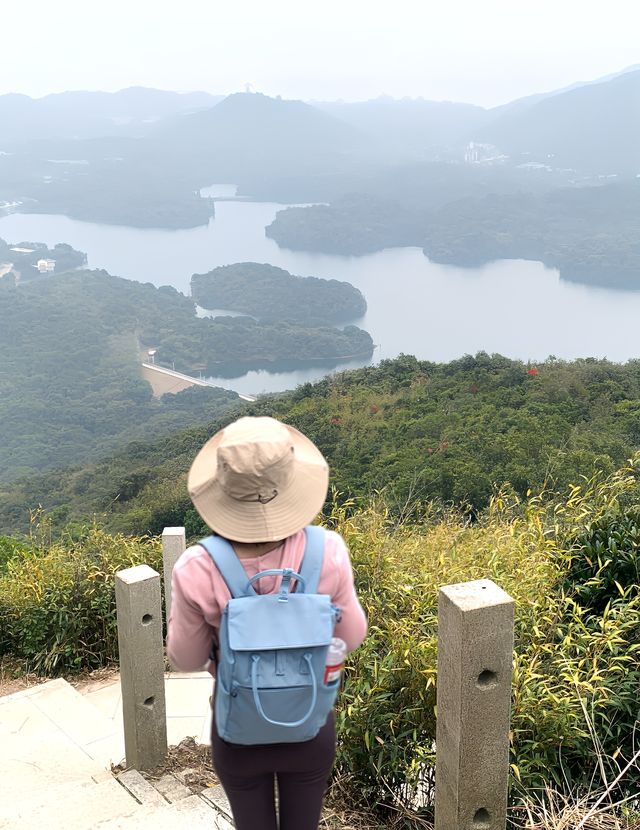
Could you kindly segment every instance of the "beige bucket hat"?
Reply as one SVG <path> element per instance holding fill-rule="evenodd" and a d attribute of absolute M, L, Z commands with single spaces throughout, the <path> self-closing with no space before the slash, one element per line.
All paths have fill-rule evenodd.
<path fill-rule="evenodd" d="M 280 540 L 292 535 L 310 523 L 323 507 L 328 487 L 328 464 L 313 442 L 294 428 L 269 417 L 242 417 L 214 435 L 197 454 L 188 474 L 188 490 L 195 507 L 208 526 L 224 538 L 247 543 Z"/>

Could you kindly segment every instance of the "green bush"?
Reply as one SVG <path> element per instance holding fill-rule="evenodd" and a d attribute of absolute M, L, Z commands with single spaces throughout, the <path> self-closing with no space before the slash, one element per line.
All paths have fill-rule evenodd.
<path fill-rule="evenodd" d="M 144 563 L 161 570 L 162 556 L 159 540 L 108 535 L 97 528 L 90 528 L 78 541 L 58 542 L 48 545 L 34 545 L 8 560 L 5 573 L 0 573 L 0 656 L 6 654 L 24 660 L 26 669 L 40 674 L 51 675 L 101 667 L 117 659 L 117 632 L 115 602 L 114 575 L 119 570 Z"/>
<path fill-rule="evenodd" d="M 530 499 L 523 503 L 507 491 L 495 496 L 488 511 L 473 525 L 453 513 L 412 526 L 394 527 L 383 509 L 373 508 L 353 514 L 335 507 L 331 521 L 349 542 L 360 596 L 370 621 L 369 638 L 349 659 L 338 717 L 340 740 L 336 775 L 351 780 L 353 797 L 394 811 L 402 799 L 407 809 L 419 793 L 429 806 L 433 779 L 437 650 L 437 588 L 441 585 L 489 577 L 514 597 L 516 604 L 515 643 L 511 737 L 512 803 L 518 803 L 519 794 L 550 783 L 580 791 L 590 786 L 596 753 L 602 754 L 599 763 L 610 781 L 633 753 L 640 683 L 640 599 L 631 587 L 610 601 L 599 613 L 586 614 L 579 602 L 581 586 L 567 586 L 567 574 L 574 565 L 575 541 L 587 528 L 602 527 L 606 517 L 615 516 L 619 499 L 636 485 L 636 469 L 631 467 L 606 479 L 595 479 L 571 490 L 565 499 Z M 640 789 L 638 768 L 629 771 L 620 782 L 620 795 L 631 795 Z M 622 515 L 615 526 L 627 526 Z"/>
<path fill-rule="evenodd" d="M 7 536 L 0 536 L 0 575 L 6 571 L 9 561 L 28 549 L 26 544 L 14 538 Z"/>
<path fill-rule="evenodd" d="M 614 508 L 575 534 L 574 538 L 569 540 L 573 551 L 566 579 L 566 587 L 574 592 L 577 602 L 590 614 L 601 615 L 609 603 L 629 598 L 637 594 L 640 587 L 640 505 L 631 505 L 620 509 Z"/>

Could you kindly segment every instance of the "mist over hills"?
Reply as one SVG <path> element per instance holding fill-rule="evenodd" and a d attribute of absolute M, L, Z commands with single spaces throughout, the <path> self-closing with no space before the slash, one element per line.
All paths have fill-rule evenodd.
<path fill-rule="evenodd" d="M 308 102 L 276 99 L 259 93 L 235 93 L 225 97 L 202 92 L 178 93 L 132 86 L 114 93 L 81 91 L 58 93 L 35 99 L 19 94 L 0 95 L 1 145 L 37 140 L 70 139 L 77 141 L 104 136 L 147 136 L 152 143 L 172 141 L 182 148 L 214 156 L 232 154 L 231 162 L 243 154 L 245 161 L 276 160 L 294 151 L 294 158 L 337 155 L 354 152 L 369 158 L 376 151 L 426 159 L 447 158 L 447 154 L 472 140 L 491 142 L 505 154 L 556 154 L 564 163 L 592 165 L 602 153 L 613 155 L 619 148 L 610 146 L 613 132 L 619 136 L 624 158 L 637 165 L 638 157 L 628 148 L 637 143 L 640 113 L 640 68 L 630 67 L 615 75 L 577 84 L 564 89 L 529 96 L 492 109 L 456 102 L 384 97 L 362 102 Z"/>
<path fill-rule="evenodd" d="M 605 82 L 589 84 L 541 99 L 528 106 L 508 109 L 475 133 L 477 138 L 494 144 L 510 155 L 530 155 L 555 166 L 564 166 L 588 172 L 632 174 L 640 173 L 640 70 L 625 73 Z"/>
<path fill-rule="evenodd" d="M 640 308 L 640 68 L 489 109 L 460 103 L 384 98 L 358 103 L 288 101 L 250 92 L 219 97 L 133 88 L 114 93 L 70 92 L 35 100 L 20 95 L 0 96 L 0 210 L 61 214 L 84 221 L 12 216 L 2 222 L 21 230 L 0 248 L 0 571 L 10 626 L 0 625 L 0 655 L 31 660 L 40 640 L 75 670 L 82 665 L 65 644 L 94 648 L 76 623 L 95 619 L 101 632 L 115 563 L 132 549 L 123 537 L 106 542 L 99 525 L 128 534 L 158 534 L 167 526 L 184 526 L 192 539 L 207 533 L 188 496 L 185 477 L 194 456 L 211 434 L 242 414 L 273 416 L 309 435 L 331 464 L 334 508 L 327 523 L 345 534 L 356 559 L 354 572 L 384 622 L 351 673 L 366 704 L 350 739 L 364 771 L 352 786 L 358 805 L 381 779 L 393 797 L 385 817 L 395 824 L 399 793 L 411 795 L 432 750 L 433 688 L 424 698 L 425 678 L 434 680 L 433 592 L 414 603 L 422 587 L 488 576 L 514 595 L 518 609 L 511 767 L 518 777 L 570 805 L 569 791 L 597 793 L 589 764 L 595 744 L 602 773 L 615 786 L 635 748 L 639 672 L 632 659 L 639 642 L 640 362 L 635 331 Z M 85 239 L 90 262 L 115 253 L 130 281 L 102 271 L 78 270 L 83 254 L 50 240 L 57 226 L 62 243 Z M 225 204 L 200 195 L 212 182 L 233 183 L 250 203 Z M 242 376 L 245 395 L 200 385 L 175 392 L 198 376 L 216 384 Z M 607 787 L 613 805 L 638 796 L 638 770 L 621 795 Z M 151 228 L 201 228 L 185 233 L 97 227 L 87 221 Z M 378 363 L 304 383 L 334 367 Z M 624 364 L 593 357 L 611 343 Z M 190 296 L 160 282 L 183 287 L 192 271 Z M 488 353 L 503 347 L 526 361 Z M 440 363 L 443 342 L 457 359 Z M 388 603 L 378 586 L 397 585 Z M 381 744 L 371 763 L 370 734 Z M 259 393 L 298 385 L 291 393 Z M 209 190 L 224 199 L 235 189 Z M 397 712 L 412 712 L 398 728 Z M 18 542 L 1 534 L 30 534 Z"/>
<path fill-rule="evenodd" d="M 616 76 L 521 100 L 489 110 L 461 103 L 382 98 L 360 103 L 287 101 L 257 93 L 235 93 L 222 99 L 203 93 L 180 94 L 134 87 L 117 93 L 69 92 L 34 100 L 18 95 L 0 96 L 0 150 L 10 155 L 0 154 L 0 202 L 19 203 L 16 210 L 64 214 L 81 219 L 149 227 L 192 227 L 208 223 L 214 208 L 199 196 L 199 190 L 214 181 L 236 183 L 244 197 L 294 202 L 333 201 L 355 193 L 398 202 L 405 208 L 425 209 L 457 199 L 521 191 L 534 193 L 608 176 L 635 177 L 640 171 L 640 70 L 633 67 Z"/>
<path fill-rule="evenodd" d="M 549 91 L 545 93 L 534 93 L 511 101 L 504 104 L 493 107 L 490 111 L 494 117 L 501 115 L 506 112 L 526 109 L 538 102 L 582 87 L 604 83 L 626 74 L 640 69 L 640 64 L 636 64 L 627 67 L 617 72 L 586 81 L 575 82 L 567 86 Z"/>
<path fill-rule="evenodd" d="M 298 101 L 285 101 L 254 93 L 240 93 L 229 96 L 214 108 L 174 118 L 170 128 L 159 125 L 156 135 L 171 135 L 179 146 L 188 139 L 190 149 L 217 157 L 228 172 L 236 172 L 237 158 L 242 157 L 239 173 L 267 162 L 290 173 L 300 166 L 306 174 L 332 163 L 338 171 L 347 159 L 357 164 L 369 163 L 388 164 L 399 160 L 462 161 L 465 147 L 471 140 L 496 145 L 496 155 L 508 156 L 514 164 L 533 160 L 590 174 L 635 174 L 640 168 L 640 70 L 628 70 L 610 79 L 585 83 L 566 90 L 534 96 L 490 110 L 466 104 L 381 97 L 371 101 L 354 103 L 334 102 L 308 104 Z"/>
<path fill-rule="evenodd" d="M 282 100 L 257 93 L 237 93 L 229 96 L 214 107 L 191 114 L 180 115 L 158 126 L 151 138 L 158 145 L 184 159 L 188 152 L 190 163 L 232 181 L 249 171 L 258 173 L 266 167 L 275 172 L 302 167 L 307 170 L 332 168 L 340 159 L 353 153 L 365 153 L 367 145 L 367 135 L 341 120 L 301 101 Z"/>
<path fill-rule="evenodd" d="M 487 142 L 518 162 L 533 160 L 586 172 L 632 174 L 640 171 L 640 68 L 636 66 L 610 76 L 592 81 L 574 84 L 564 89 L 533 95 L 490 109 L 460 103 L 383 97 L 367 102 L 349 103 L 333 102 L 316 105 L 376 137 L 380 144 L 391 150 L 448 160 L 456 158 L 455 151 L 470 141 Z"/>
<path fill-rule="evenodd" d="M 158 132 L 175 133 L 175 128 L 190 129 L 205 142 L 211 139 L 227 145 L 234 140 L 248 141 L 247 131 L 258 123 L 267 131 L 261 137 L 268 142 L 278 138 L 287 130 L 293 130 L 295 134 L 290 137 L 291 141 L 313 140 L 318 144 L 321 140 L 329 141 L 335 146 L 351 148 L 361 144 L 364 137 L 359 130 L 354 129 L 332 115 L 327 115 L 311 105 L 302 101 L 274 98 L 258 93 L 233 93 L 226 97 L 218 105 L 176 119 L 172 127 L 162 129 Z M 218 132 L 223 132 L 223 136 L 217 137 Z"/>
<path fill-rule="evenodd" d="M 473 131 L 484 125 L 490 118 L 489 110 L 469 104 L 450 102 L 440 102 L 418 99 L 395 99 L 384 95 L 376 99 L 357 103 L 335 102 L 317 102 L 315 106 L 348 123 L 362 132 L 373 136 L 380 142 L 380 146 L 396 155 L 405 156 L 409 153 L 424 157 L 425 152 L 438 153 L 443 147 L 464 142 Z"/>
<path fill-rule="evenodd" d="M 54 139 L 78 139 L 93 138 L 108 135 L 142 135 L 153 123 L 176 114 L 214 106 L 224 97 L 202 92 L 180 93 L 140 87 L 130 87 L 114 93 L 95 91 L 72 91 L 51 94 L 37 99 L 18 94 L 0 95 L 0 144 L 33 140 Z"/>

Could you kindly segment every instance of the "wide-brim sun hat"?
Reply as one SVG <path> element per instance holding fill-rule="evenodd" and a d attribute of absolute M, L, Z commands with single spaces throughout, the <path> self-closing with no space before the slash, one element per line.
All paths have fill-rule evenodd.
<path fill-rule="evenodd" d="M 194 460 L 188 475 L 188 490 L 193 503 L 201 517 L 214 532 L 228 539 L 248 543 L 276 541 L 289 537 L 311 523 L 323 507 L 327 492 L 329 471 L 327 462 L 313 442 L 295 428 L 268 417 L 242 417 L 212 436 L 202 448 Z"/>

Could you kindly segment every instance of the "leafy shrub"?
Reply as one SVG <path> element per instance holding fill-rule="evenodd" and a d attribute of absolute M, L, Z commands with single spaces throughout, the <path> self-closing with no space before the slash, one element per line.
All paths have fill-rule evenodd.
<path fill-rule="evenodd" d="M 612 509 L 579 531 L 571 541 L 573 551 L 566 579 L 566 586 L 575 593 L 576 599 L 587 612 L 598 615 L 602 614 L 609 603 L 635 595 L 640 587 L 640 506 L 633 505 L 620 509 Z"/>
<path fill-rule="evenodd" d="M 24 659 L 27 670 L 49 675 L 89 668 L 97 668 L 117 659 L 117 633 L 114 576 L 118 570 L 145 563 L 156 569 L 161 568 L 162 557 L 159 540 L 108 535 L 97 528 L 91 528 L 77 541 L 55 543 L 23 550 L 20 556 L 9 559 L 4 574 L 0 573 L 0 655 L 7 654 Z"/>
<path fill-rule="evenodd" d="M 587 790 L 595 759 L 606 773 L 605 780 L 614 780 L 620 764 L 634 756 L 638 713 L 638 689 L 640 685 L 640 600 L 612 602 L 600 615 L 585 617 L 581 607 L 569 596 L 561 595 L 542 609 L 530 639 L 516 645 L 512 718 L 514 774 L 528 789 L 544 787 L 549 781 L 560 787 L 567 785 L 576 790 Z M 640 769 L 634 768 L 621 783 L 621 794 L 630 795 L 640 789 Z"/>
<path fill-rule="evenodd" d="M 8 536 L 0 536 L 0 575 L 6 571 L 9 561 L 27 549 L 27 545 L 16 539 Z"/>
<path fill-rule="evenodd" d="M 615 510 L 618 500 L 636 484 L 636 470 L 632 466 L 606 479 L 598 477 L 560 499 L 531 498 L 525 503 L 506 490 L 495 496 L 488 511 L 473 525 L 453 513 L 412 526 L 394 527 L 384 510 L 375 507 L 349 515 L 348 509 L 334 508 L 331 521 L 346 538 L 351 549 L 360 597 L 370 620 L 370 636 L 349 660 L 338 716 L 340 738 L 337 773 L 351 781 L 354 798 L 396 810 L 400 799 L 407 810 L 419 795 L 429 808 L 432 798 L 435 727 L 438 586 L 482 578 L 491 578 L 515 598 L 516 608 L 511 746 L 512 802 L 517 802 L 518 793 L 552 783 L 588 789 L 596 747 L 608 775 L 631 756 L 638 709 L 637 698 L 640 685 L 640 598 L 634 594 L 619 595 L 599 613 L 586 615 L 566 577 L 573 561 L 574 541 L 585 528 L 599 526 Z M 637 767 L 620 781 L 620 792 L 627 795 L 637 792 L 640 786 Z"/>

